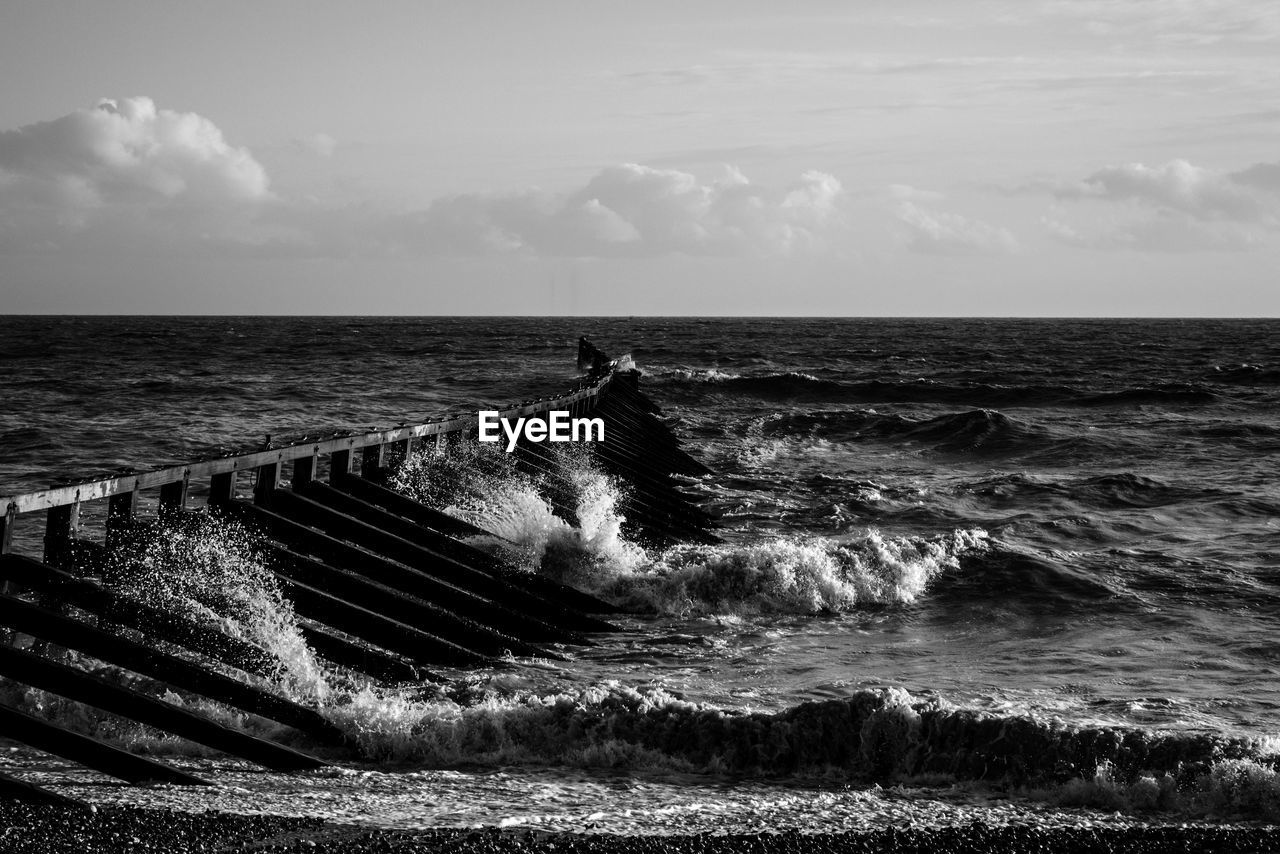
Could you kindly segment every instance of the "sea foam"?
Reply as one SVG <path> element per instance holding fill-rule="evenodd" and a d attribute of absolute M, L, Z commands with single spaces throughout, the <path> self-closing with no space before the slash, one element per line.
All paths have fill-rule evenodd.
<path fill-rule="evenodd" d="M 492 533 L 472 543 L 500 553 L 523 567 L 589 591 L 628 608 L 673 615 L 843 612 L 868 605 L 910 604 L 938 574 L 958 566 L 961 556 L 987 549 L 988 535 L 981 529 L 959 530 L 937 537 L 890 536 L 874 530 L 839 538 L 817 536 L 756 538 L 743 543 L 719 545 L 685 545 L 649 552 L 625 537 L 625 492 L 618 482 L 601 471 L 586 453 L 562 450 L 557 457 L 557 470 L 539 479 L 517 472 L 494 452 L 466 444 L 454 449 L 429 449 L 411 458 L 392 480 L 398 489 Z M 555 513 L 552 498 L 573 509 L 572 522 Z"/>

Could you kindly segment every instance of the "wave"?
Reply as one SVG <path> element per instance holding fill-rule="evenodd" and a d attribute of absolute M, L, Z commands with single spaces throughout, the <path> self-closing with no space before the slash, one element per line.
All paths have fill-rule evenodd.
<path fill-rule="evenodd" d="M 642 374 L 647 379 L 663 379 L 679 381 L 690 383 L 713 383 L 741 379 L 743 375 L 715 369 L 670 368 L 672 369 L 643 369 Z"/>
<path fill-rule="evenodd" d="M 557 457 L 558 471 L 539 480 L 507 470 L 509 461 L 490 459 L 492 452 L 469 445 L 456 451 L 429 449 L 410 462 L 392 480 L 399 488 L 491 533 L 469 540 L 474 545 L 493 551 L 526 568 L 635 610 L 671 615 L 817 614 L 843 612 L 866 606 L 913 602 L 937 575 L 958 565 L 962 556 L 985 549 L 987 532 L 972 528 L 937 537 L 887 536 L 875 531 L 848 537 L 770 537 L 729 545 L 684 545 L 650 553 L 624 536 L 623 488 L 583 454 L 562 453 Z M 561 491 L 560 504 L 573 506 L 572 521 L 557 513 L 549 496 Z"/>
<path fill-rule="evenodd" d="M 369 758 L 409 761 L 436 768 L 470 764 L 548 763 L 592 767 L 664 768 L 707 773 L 774 776 L 835 775 L 879 782 L 905 782 L 913 779 L 992 780 L 1015 784 L 1068 780 L 1093 773 L 1105 762 L 1119 778 L 1146 773 L 1178 773 L 1186 766 L 1205 766 L 1219 760 L 1271 761 L 1271 747 L 1258 740 L 1189 732 L 1101 726 L 1079 726 L 1012 713 L 998 714 L 959 708 L 940 698 L 918 698 L 901 689 L 861 689 L 842 699 L 804 702 L 778 712 L 730 710 L 689 702 L 656 686 L 632 687 L 609 683 L 571 692 L 547 695 L 524 693 L 423 702 L 403 698 L 398 714 L 384 716 L 382 725 L 370 724 L 358 708 L 348 713 L 354 730 L 364 733 L 361 751 Z"/>
<path fill-rule="evenodd" d="M 1078 461 L 1081 455 L 1105 440 L 1098 437 L 1060 436 L 1037 424 L 990 409 L 954 413 L 918 420 L 894 413 L 882 413 L 867 409 L 800 412 L 774 415 L 764 420 L 759 432 L 765 437 L 790 437 L 799 435 L 834 442 L 883 441 L 920 443 L 936 453 L 983 457 L 1035 457 L 1047 463 L 1056 459 Z"/>
<path fill-rule="evenodd" d="M 1280 384 L 1280 368 L 1270 367 L 1253 364 L 1240 364 L 1238 365 L 1221 365 L 1215 366 L 1210 377 L 1214 382 L 1237 385 L 1273 385 Z"/>
<path fill-rule="evenodd" d="M 963 489 L 1002 506 L 1025 507 L 1028 499 L 1058 499 L 1073 506 L 1085 506 L 1102 509 L 1156 508 L 1188 502 L 1202 502 L 1221 498 L 1224 494 L 1217 490 L 1169 484 L 1155 478 L 1130 472 L 1118 472 L 1066 481 L 1037 479 L 1022 473 L 1003 475 L 963 485 Z"/>
<path fill-rule="evenodd" d="M 1073 561 L 1056 560 L 1049 557 L 1003 547 L 991 549 L 967 562 L 962 571 L 949 574 L 938 581 L 933 590 L 933 601 L 942 605 L 967 609 L 990 606 L 1009 607 L 1015 602 L 1020 610 L 1034 609 L 1043 612 L 1060 612 L 1073 610 L 1124 609 L 1137 604 L 1133 594 L 1105 575 Z"/>
<path fill-rule="evenodd" d="M 333 756 L 433 768 L 523 765 L 677 771 L 720 776 L 842 780 L 870 783 L 997 785 L 1054 801 L 1201 814 L 1233 812 L 1269 818 L 1280 817 L 1280 782 L 1271 745 L 1255 740 L 1189 732 L 1072 724 L 1015 713 L 993 713 L 955 707 L 944 699 L 916 697 L 900 689 L 862 689 L 840 699 L 801 703 L 773 713 L 692 703 L 658 686 L 627 686 L 612 682 L 550 694 L 504 687 L 501 678 L 439 685 L 389 686 L 340 681 L 301 644 L 292 611 L 274 588 L 243 531 L 216 520 L 195 518 L 152 539 L 138 570 L 114 583 L 253 639 L 282 658 L 274 688 L 284 695 L 317 708 L 347 735 L 347 746 Z M 872 536 L 842 547 L 851 563 L 834 563 L 830 544 L 775 541 L 745 546 L 689 549 L 641 572 L 663 590 L 718 607 L 746 602 L 790 609 L 909 601 L 958 557 L 985 544 L 975 531 L 929 541 Z M 151 752 L 208 754 L 205 750 L 28 689 L 17 700 L 30 710 L 82 731 Z M 1005 595 L 1017 566 L 998 574 L 999 555 L 980 558 L 968 572 L 946 573 L 944 596 L 953 596 L 968 576 L 980 577 L 993 594 Z M 251 730 L 264 724 L 197 701 L 198 711 Z M 116 671 L 121 679 L 180 703 L 185 701 L 160 687 Z M 186 573 L 171 572 L 177 560 Z"/>
<path fill-rule="evenodd" d="M 1220 397 L 1210 388 L 1188 384 L 1168 384 L 1108 391 L 1091 391 L 1063 385 L 999 385 L 987 383 L 956 384 L 924 379 L 896 381 L 876 380 L 853 382 L 823 378 L 800 372 L 742 375 L 710 370 L 680 369 L 656 372 L 654 378 L 672 386 L 699 387 L 713 386 L 717 389 L 741 395 L 780 400 L 877 403 L 934 403 L 996 408 L 1065 406 L 1070 407 L 1097 407 L 1151 405 L 1211 405 Z"/>
<path fill-rule="evenodd" d="M 740 545 L 673 547 L 643 565 L 596 578 L 590 586 L 594 592 L 628 608 L 672 615 L 728 615 L 841 613 L 869 607 L 913 603 L 937 576 L 960 565 L 961 558 L 987 549 L 987 532 L 974 528 L 936 537 L 888 536 L 876 531 L 840 540 L 822 537 L 765 539 Z"/>
<path fill-rule="evenodd" d="M 658 686 L 631 687 L 612 682 L 559 693 L 497 692 L 468 685 L 426 689 L 369 687 L 329 698 L 320 708 L 348 737 L 342 757 L 423 769 L 527 766 L 677 772 L 719 777 L 838 781 L 885 785 L 993 787 L 1052 802 L 1138 811 L 1157 809 L 1193 815 L 1280 819 L 1280 779 L 1274 745 L 1268 740 L 1221 736 L 1201 732 L 1074 724 L 1020 713 L 994 713 L 958 707 L 939 697 L 917 697 L 901 689 L 859 689 L 840 699 L 804 702 L 776 712 L 729 709 L 690 702 Z M 67 706 L 37 710 L 72 728 L 84 729 L 83 713 Z M 170 741 L 163 752 L 204 754 L 208 751 Z M 114 740 L 138 747 L 138 736 L 117 733 Z M 99 727 L 95 735 L 112 738 Z"/>

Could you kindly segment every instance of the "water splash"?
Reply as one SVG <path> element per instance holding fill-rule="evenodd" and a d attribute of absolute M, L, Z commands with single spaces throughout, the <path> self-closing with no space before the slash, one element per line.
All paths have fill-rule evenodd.
<path fill-rule="evenodd" d="M 110 552 L 103 570 L 104 581 L 114 590 L 259 646 L 273 656 L 279 664 L 275 688 L 298 702 L 321 703 L 330 693 L 327 671 L 304 640 L 292 605 L 279 588 L 258 535 L 234 521 L 206 513 L 192 513 L 138 529 L 125 545 Z"/>
<path fill-rule="evenodd" d="M 542 573 L 571 584 L 589 579 L 610 566 L 628 567 L 637 565 L 646 557 L 640 547 L 626 540 L 621 531 L 625 520 L 618 508 L 624 496 L 621 484 L 598 468 L 589 449 L 573 446 L 550 448 L 553 469 L 534 475 L 518 470 L 513 456 L 501 451 L 497 446 L 466 441 L 440 448 L 430 448 L 412 455 L 391 477 L 392 488 L 488 531 L 492 536 L 475 538 L 470 543 L 499 554 L 515 566 Z"/>
<path fill-rule="evenodd" d="M 909 604 L 922 595 L 933 578 L 958 565 L 962 555 L 987 549 L 988 534 L 980 529 L 960 530 L 938 537 L 887 536 L 873 529 L 858 537 L 778 537 L 731 545 L 683 545 L 652 554 L 626 538 L 621 507 L 625 496 L 618 481 L 601 471 L 588 449 L 570 447 L 554 451 L 555 469 L 536 478 L 517 471 L 509 455 L 472 442 L 443 449 L 431 448 L 412 457 L 392 478 L 394 487 L 492 533 L 471 542 L 501 554 L 511 562 L 634 609 L 670 615 L 738 615 L 776 613 L 814 614 L 846 611 L 869 605 Z M 553 504 L 572 507 L 572 522 L 556 512 Z"/>

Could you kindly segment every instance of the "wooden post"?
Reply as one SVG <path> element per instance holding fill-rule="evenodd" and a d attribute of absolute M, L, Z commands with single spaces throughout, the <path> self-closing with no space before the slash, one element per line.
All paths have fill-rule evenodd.
<path fill-rule="evenodd" d="M 184 473 L 183 479 L 162 485 L 160 489 L 158 512 L 162 520 L 176 519 L 185 508 L 189 489 L 189 474 Z"/>
<path fill-rule="evenodd" d="M 0 554 L 6 554 L 11 551 L 13 534 L 15 528 L 17 515 L 16 508 L 16 504 L 11 503 L 6 506 L 3 516 L 0 516 Z"/>
<path fill-rule="evenodd" d="M 211 475 L 210 488 L 208 499 L 208 504 L 215 507 L 228 505 L 235 500 L 236 483 L 238 472 L 233 471 Z"/>
<path fill-rule="evenodd" d="M 381 444 L 372 444 L 364 447 L 362 454 L 361 475 L 368 479 L 376 479 L 379 470 L 384 466 L 386 446 Z"/>
<path fill-rule="evenodd" d="M 5 508 L 4 516 L 0 516 L 0 555 L 7 554 L 11 551 L 13 534 L 17 519 L 16 504 L 10 503 Z M 6 628 L 0 631 L 0 643 L 11 645 L 15 637 L 14 633 Z M 13 586 L 6 580 L 0 580 L 0 595 L 8 595 L 14 593 Z"/>
<path fill-rule="evenodd" d="M 345 476 L 350 474 L 352 469 L 353 454 L 350 449 L 334 451 L 330 456 L 329 479 L 331 483 L 339 481 Z"/>
<path fill-rule="evenodd" d="M 80 506 L 78 501 L 73 503 L 50 508 L 47 515 L 46 530 L 44 538 L 44 563 L 64 569 L 70 557 L 71 542 L 78 531 Z"/>
<path fill-rule="evenodd" d="M 114 546 L 118 541 L 123 528 L 127 527 L 133 518 L 136 507 L 137 489 L 112 495 L 108 501 L 108 511 L 106 523 L 106 544 L 109 548 Z"/>
<path fill-rule="evenodd" d="M 317 458 L 315 456 L 299 457 L 294 461 L 291 482 L 292 488 L 297 489 L 305 485 L 313 480 L 315 476 L 315 470 Z"/>
<path fill-rule="evenodd" d="M 411 449 L 412 439 L 405 439 L 390 443 L 386 446 L 387 452 L 384 457 L 383 464 L 389 468 L 395 468 L 402 464 L 407 459 Z"/>
<path fill-rule="evenodd" d="M 257 478 L 254 489 L 254 503 L 264 506 L 269 506 L 272 496 L 278 485 L 279 477 L 279 463 L 270 463 L 257 467 Z"/>

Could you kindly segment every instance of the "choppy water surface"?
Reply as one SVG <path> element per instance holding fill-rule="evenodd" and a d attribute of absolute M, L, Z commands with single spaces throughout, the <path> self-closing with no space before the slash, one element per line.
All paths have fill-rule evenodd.
<path fill-rule="evenodd" d="M 342 817 L 408 826 L 424 779 L 444 802 L 455 794 L 481 816 L 489 786 L 493 816 L 523 822 L 538 812 L 510 810 L 568 762 L 564 815 L 601 811 L 604 827 L 681 826 L 661 805 L 698 802 L 748 823 L 799 787 L 830 812 L 842 767 L 868 771 L 863 754 L 824 768 L 820 753 L 838 748 L 841 715 L 890 746 L 875 774 L 976 783 L 987 778 L 966 758 L 981 742 L 982 720 L 1035 722 L 1021 737 L 1068 756 L 1074 732 L 1127 731 L 1176 740 L 1178 757 L 1221 762 L 1198 783 L 1201 808 L 1228 787 L 1252 786 L 1253 814 L 1280 815 L 1269 740 L 1280 731 L 1280 485 L 1280 321 L 340 319 L 0 319 L 0 493 L 99 471 L 182 459 L 259 440 L 402 423 L 560 390 L 572 382 L 576 335 L 589 332 L 606 350 L 631 350 L 645 375 L 641 384 L 715 475 L 690 486 L 723 516 L 728 545 L 655 552 L 631 543 L 617 530 L 616 489 L 588 470 L 578 472 L 579 520 L 558 521 L 537 501 L 536 486 L 479 478 L 452 505 L 526 545 L 530 564 L 642 610 L 622 634 L 563 662 L 540 662 L 476 677 L 474 697 L 356 695 L 302 667 L 288 690 L 312 692 L 361 738 L 370 782 L 355 788 L 347 775 L 308 780 L 303 802 Z M 1165 755 L 1147 742 L 1117 752 L 1160 771 Z M 1114 804 L 1173 803 L 1126 783 Z M 621 785 L 633 816 L 590 807 Z M 1034 768 L 1006 769 L 1006 781 L 1027 788 L 1038 779 Z M 415 821 L 449 821 L 434 807 Z M 56 764 L 45 773 L 73 784 Z"/>

